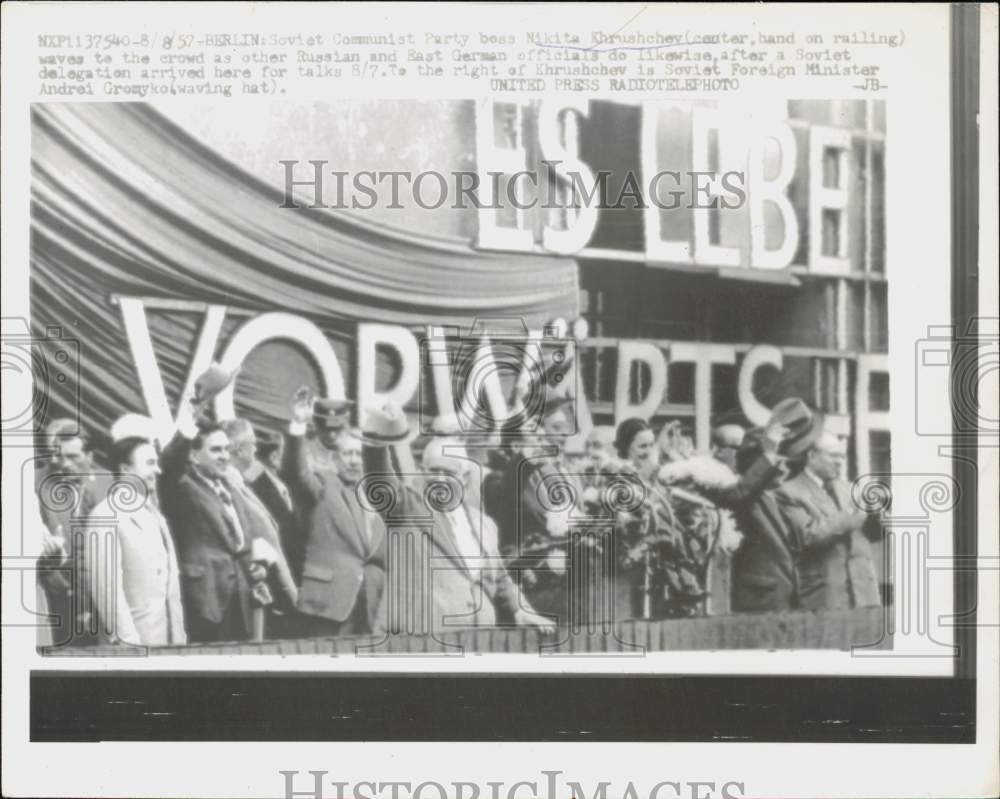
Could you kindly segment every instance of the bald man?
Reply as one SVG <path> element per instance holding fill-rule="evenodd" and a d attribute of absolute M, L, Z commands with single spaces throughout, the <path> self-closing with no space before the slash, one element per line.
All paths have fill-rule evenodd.
<path fill-rule="evenodd" d="M 746 431 L 742 426 L 735 424 L 724 424 L 715 427 L 712 431 L 711 438 L 711 448 L 713 457 L 726 465 L 736 472 L 736 455 L 743 443 Z"/>
<path fill-rule="evenodd" d="M 842 478 L 847 452 L 847 440 L 825 431 L 805 454 L 804 467 L 798 475 L 782 485 L 776 493 L 779 508 L 790 532 L 796 556 L 799 606 L 806 609 L 837 609 L 880 605 L 879 585 L 869 541 L 880 538 L 881 526 L 877 517 L 860 511 L 854 503 L 849 486 Z"/>

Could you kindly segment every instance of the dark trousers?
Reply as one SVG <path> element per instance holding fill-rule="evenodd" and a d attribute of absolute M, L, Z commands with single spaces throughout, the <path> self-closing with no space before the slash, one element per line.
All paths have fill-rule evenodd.
<path fill-rule="evenodd" d="M 95 646 L 98 642 L 97 618 L 88 595 L 78 593 L 79 575 L 74 575 L 70 561 L 43 557 L 38 560 L 38 580 L 44 592 L 50 618 L 48 624 L 48 645 L 52 647 L 81 646 Z"/>
<path fill-rule="evenodd" d="M 367 635 L 371 633 L 366 595 L 364 587 L 358 593 L 355 605 L 347 619 L 340 622 L 321 617 L 300 613 L 293 615 L 287 615 L 277 628 L 269 628 L 267 638 L 307 638 Z"/>
<path fill-rule="evenodd" d="M 243 615 L 239 593 L 234 591 L 222 621 L 218 623 L 209 622 L 203 619 L 193 617 L 189 617 L 187 621 L 188 640 L 193 643 L 240 641 L 248 640 L 251 636 L 247 623 Z"/>

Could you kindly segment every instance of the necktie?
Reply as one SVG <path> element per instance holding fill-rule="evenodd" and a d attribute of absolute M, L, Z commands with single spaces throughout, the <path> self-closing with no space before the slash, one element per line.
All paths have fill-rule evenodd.
<path fill-rule="evenodd" d="M 217 480 L 214 484 L 215 489 L 222 502 L 223 506 L 224 514 L 229 524 L 230 530 L 234 538 L 235 550 L 238 552 L 244 548 L 246 540 L 231 494 L 222 481 Z"/>
<path fill-rule="evenodd" d="M 268 475 L 277 489 L 279 494 L 289 510 L 293 509 L 291 497 L 287 488 L 283 481 L 276 475 L 272 474 L 269 471 Z"/>
<path fill-rule="evenodd" d="M 482 555 L 480 544 L 476 539 L 465 507 L 461 506 L 448 514 L 457 548 L 464 560 L 476 559 Z"/>
<path fill-rule="evenodd" d="M 370 544 L 371 532 L 366 522 L 366 511 L 361 507 L 357 497 L 355 484 L 344 481 L 344 485 L 342 489 L 342 494 L 345 503 L 350 511 L 356 526 L 365 544 Z"/>
<path fill-rule="evenodd" d="M 838 509 L 841 509 L 841 505 L 832 480 L 828 480 L 824 482 L 824 488 L 826 492 L 830 497 Z"/>

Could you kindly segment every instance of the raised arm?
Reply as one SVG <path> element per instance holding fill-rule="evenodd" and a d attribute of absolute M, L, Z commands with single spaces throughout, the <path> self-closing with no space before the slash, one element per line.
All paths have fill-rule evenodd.
<path fill-rule="evenodd" d="M 182 404 L 179 410 L 175 433 L 162 449 L 159 460 L 161 473 L 159 481 L 162 494 L 165 488 L 168 494 L 183 474 L 187 463 L 192 441 L 198 433 L 198 421 L 204 414 L 211 400 L 211 397 L 199 400 L 192 398 Z"/>
<path fill-rule="evenodd" d="M 759 455 L 739 477 L 738 481 L 732 486 L 717 488 L 705 493 L 717 504 L 732 507 L 754 499 L 784 472 L 779 462 L 778 450 L 781 443 L 788 435 L 788 427 L 775 423 L 765 428 L 759 436 Z"/>
<path fill-rule="evenodd" d="M 300 387 L 293 396 L 290 405 L 291 419 L 288 430 L 286 464 L 286 478 L 295 490 L 314 504 L 321 500 L 325 491 L 323 482 L 311 467 L 308 461 L 305 443 L 306 426 L 312 415 L 314 398 L 311 391 L 306 387 Z"/>

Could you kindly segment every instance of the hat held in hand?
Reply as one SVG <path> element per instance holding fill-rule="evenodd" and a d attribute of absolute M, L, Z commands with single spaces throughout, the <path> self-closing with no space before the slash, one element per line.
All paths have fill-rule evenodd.
<path fill-rule="evenodd" d="M 210 399 L 222 392 L 234 379 L 239 371 L 239 367 L 230 371 L 223 368 L 219 362 L 213 362 L 194 382 L 195 400 L 199 402 Z"/>
<path fill-rule="evenodd" d="M 789 430 L 787 436 L 779 445 L 779 454 L 792 458 L 802 454 L 809 450 L 822 433 L 824 421 L 821 413 L 812 411 L 804 401 L 795 396 L 781 401 L 773 409 L 768 425 L 781 424 Z"/>
<path fill-rule="evenodd" d="M 362 434 L 365 442 L 377 445 L 390 445 L 405 442 L 415 437 L 415 432 L 411 432 L 409 422 L 404 412 L 397 405 L 387 404 L 382 407 L 370 409 L 366 414 L 362 427 Z"/>

